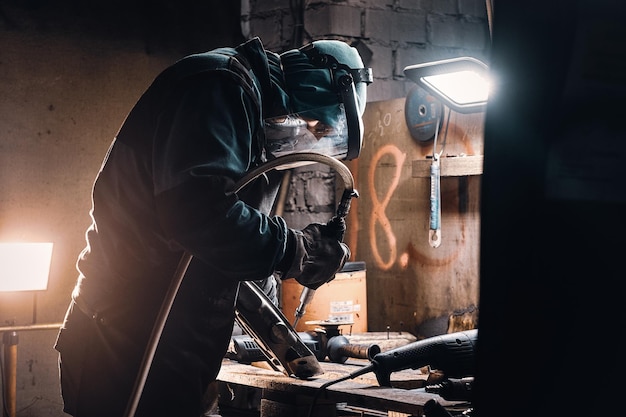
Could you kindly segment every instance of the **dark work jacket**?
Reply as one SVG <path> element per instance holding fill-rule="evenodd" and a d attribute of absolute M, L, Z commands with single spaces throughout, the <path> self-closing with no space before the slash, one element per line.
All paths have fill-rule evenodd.
<path fill-rule="evenodd" d="M 256 38 L 236 49 L 225 48 L 184 58 L 162 73 L 149 88 L 131 111 L 110 148 L 93 187 L 92 225 L 86 235 L 88 245 L 77 262 L 80 277 L 73 295 L 81 304 L 95 312 L 108 309 L 122 302 L 131 301 L 151 287 L 162 289 L 172 276 L 184 249 L 206 264 L 207 279 L 256 280 L 269 276 L 283 256 L 286 243 L 286 226 L 282 219 L 269 217 L 227 192 L 239 178 L 262 162 L 262 98 L 271 90 L 266 53 Z M 238 53 L 253 71 L 245 71 L 232 57 Z"/>
<path fill-rule="evenodd" d="M 283 219 L 267 214 L 277 190 L 276 181 L 268 184 L 261 178 L 237 195 L 229 193 L 236 181 L 262 162 L 262 121 L 270 109 L 282 106 L 286 99 L 275 81 L 281 75 L 275 54 L 264 50 L 258 38 L 234 48 L 224 48 L 183 58 L 159 75 L 131 110 L 109 149 L 93 187 L 92 224 L 86 232 L 87 245 L 77 261 L 79 277 L 72 295 L 75 305 L 71 305 L 55 346 L 62 360 L 61 375 L 66 412 L 75 415 L 121 415 L 159 309 L 184 251 L 194 255 L 169 317 L 144 392 L 146 400 L 140 410 L 142 416 L 168 410 L 175 415 L 200 415 L 203 390 L 216 377 L 231 334 L 238 283 L 243 280 L 262 280 L 271 275 L 284 256 L 288 229 Z"/>

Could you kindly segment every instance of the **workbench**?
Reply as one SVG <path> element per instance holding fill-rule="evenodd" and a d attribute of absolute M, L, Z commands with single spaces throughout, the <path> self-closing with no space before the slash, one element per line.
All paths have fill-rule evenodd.
<path fill-rule="evenodd" d="M 368 373 L 319 389 L 323 384 L 339 379 L 370 363 L 367 359 L 350 358 L 343 364 L 324 361 L 320 363 L 324 373 L 307 380 L 287 376 L 273 369 L 265 362 L 244 364 L 228 359 L 224 359 L 218 378 L 220 389 L 220 406 L 253 410 L 257 413 L 244 414 L 265 417 L 297 417 L 372 416 L 399 417 L 421 417 L 423 413 L 423 406 L 429 399 L 435 399 L 453 414 L 459 413 L 471 407 L 468 403 L 447 401 L 436 394 L 426 392 L 424 388 L 429 374 L 423 370 L 405 370 L 393 373 L 391 377 L 392 387 L 379 387 L 374 373 Z"/>

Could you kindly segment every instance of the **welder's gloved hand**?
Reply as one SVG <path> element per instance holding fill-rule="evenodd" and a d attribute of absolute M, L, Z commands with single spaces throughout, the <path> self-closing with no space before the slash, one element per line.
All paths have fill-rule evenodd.
<path fill-rule="evenodd" d="M 347 245 L 337 240 L 333 231 L 326 225 L 318 223 L 313 223 L 300 230 L 290 230 L 289 242 L 288 246 L 291 253 L 291 261 L 280 277 L 284 279 L 293 278 L 302 285 L 314 290 L 318 288 L 325 283 L 331 281 L 344 265 L 350 256 L 350 251 Z"/>

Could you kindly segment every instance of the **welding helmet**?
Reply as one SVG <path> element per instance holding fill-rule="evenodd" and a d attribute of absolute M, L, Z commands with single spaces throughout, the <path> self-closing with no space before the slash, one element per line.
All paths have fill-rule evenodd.
<path fill-rule="evenodd" d="M 370 68 L 365 68 L 357 49 L 343 42 L 332 40 L 320 40 L 297 49 L 284 52 L 280 57 L 289 104 L 289 114 L 265 119 L 264 128 L 266 139 L 265 149 L 269 159 L 293 153 L 312 152 L 320 153 L 341 160 L 351 160 L 357 158 L 361 150 L 363 135 L 363 126 L 362 117 L 366 102 L 366 85 L 372 82 L 372 74 Z"/>

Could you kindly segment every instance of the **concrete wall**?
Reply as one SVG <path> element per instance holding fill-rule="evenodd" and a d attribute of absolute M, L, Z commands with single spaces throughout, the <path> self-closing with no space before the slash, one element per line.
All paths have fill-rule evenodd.
<path fill-rule="evenodd" d="M 54 247 L 48 290 L 37 294 L 27 293 L 0 294 L 0 325 L 60 322 L 63 317 L 76 276 L 75 261 L 84 244 L 84 231 L 89 223 L 90 189 L 107 147 L 128 111 L 158 72 L 184 54 L 237 43 L 247 36 L 260 35 L 267 47 L 278 52 L 294 45 L 290 35 L 299 33 L 303 39 L 329 37 L 356 42 L 365 53 L 371 52 L 369 63 L 374 69 L 376 82 L 370 90 L 369 101 L 386 101 L 404 97 L 409 87 L 402 74 L 403 66 L 434 59 L 468 54 L 486 60 L 488 41 L 486 15 L 483 1 L 323 1 L 312 3 L 302 13 L 303 32 L 294 31 L 287 1 L 242 1 L 240 26 L 239 11 L 225 8 L 224 2 L 161 1 L 144 10 L 134 2 L 109 1 L 79 2 L 29 2 L 3 1 L 0 5 L 0 241 L 53 241 Z M 20 331 L 18 355 L 18 416 L 61 416 L 55 353 L 52 347 L 57 331 Z M 292 216 L 327 216 L 332 212 L 319 207 L 335 204 L 314 186 L 304 198 L 291 198 L 287 207 Z M 293 181 L 314 179 L 327 189 L 330 172 L 297 173 Z"/>

